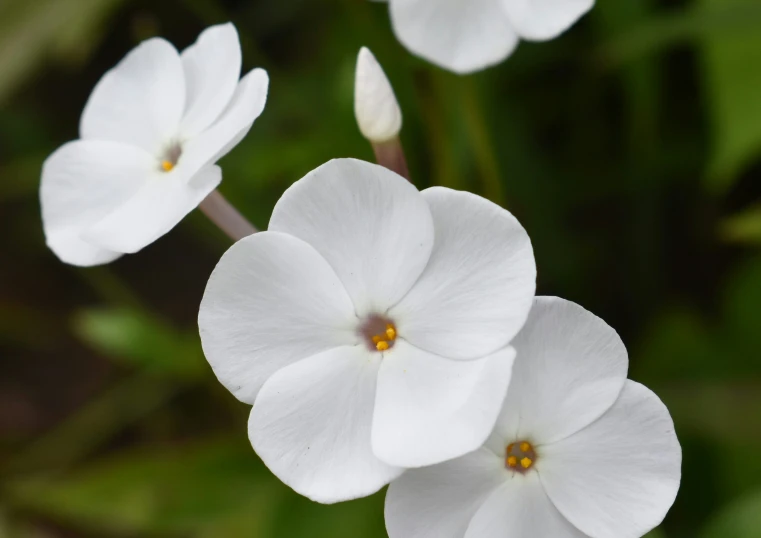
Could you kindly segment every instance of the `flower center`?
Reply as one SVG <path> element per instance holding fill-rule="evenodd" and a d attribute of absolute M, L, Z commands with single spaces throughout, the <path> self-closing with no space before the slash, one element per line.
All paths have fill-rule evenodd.
<path fill-rule="evenodd" d="M 174 142 L 168 146 L 161 159 L 160 166 L 162 171 L 166 172 L 170 172 L 176 165 L 182 153 L 182 149 L 179 143 Z"/>
<path fill-rule="evenodd" d="M 524 473 L 530 469 L 535 463 L 537 456 L 533 446 L 528 441 L 520 441 L 509 444 L 506 449 L 506 467 L 517 472 Z"/>
<path fill-rule="evenodd" d="M 359 328 L 359 332 L 366 343 L 371 350 L 382 352 L 388 350 L 393 347 L 397 336 L 396 325 L 389 319 L 379 315 L 371 315 L 366 320 Z"/>

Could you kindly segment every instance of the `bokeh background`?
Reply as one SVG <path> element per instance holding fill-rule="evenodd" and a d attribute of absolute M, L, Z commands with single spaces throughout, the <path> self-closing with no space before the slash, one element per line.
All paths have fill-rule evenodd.
<path fill-rule="evenodd" d="M 504 64 L 475 76 L 455 77 L 414 58 L 393 39 L 386 5 L 360 0 L 3 0 L 0 4 L 0 538 L 77 537 L 383 537 L 382 495 L 326 508 L 301 498 L 273 478 L 251 450 L 246 437 L 247 410 L 218 384 L 202 356 L 195 320 L 206 279 L 230 241 L 196 212 L 165 237 L 138 254 L 101 268 L 80 269 L 62 265 L 44 245 L 37 200 L 41 161 L 60 144 L 77 136 L 78 116 L 96 80 L 140 40 L 161 34 L 183 49 L 206 25 L 233 20 L 242 35 L 245 68 L 266 67 L 272 80 L 268 106 L 245 141 L 222 161 L 225 178 L 220 190 L 260 227 L 265 227 L 273 205 L 287 186 L 332 157 L 372 158 L 371 149 L 359 134 L 353 119 L 353 68 L 359 46 L 370 46 L 394 84 L 406 118 L 402 137 L 417 186 L 443 185 L 483 194 L 516 214 L 532 236 L 539 269 L 538 292 L 572 299 L 606 319 L 622 336 L 631 354 L 631 377 L 652 387 L 670 407 L 684 450 L 684 476 L 679 498 L 655 538 L 761 538 L 761 67 L 761 4 L 756 0 L 601 0 L 595 10 L 562 38 L 546 44 L 525 44 Z M 646 437 L 632 451 L 650 451 Z"/>

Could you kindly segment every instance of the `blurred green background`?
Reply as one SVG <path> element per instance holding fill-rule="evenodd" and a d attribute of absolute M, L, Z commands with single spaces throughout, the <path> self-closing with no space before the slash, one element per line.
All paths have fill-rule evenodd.
<path fill-rule="evenodd" d="M 209 24 L 233 20 L 241 33 L 246 69 L 262 65 L 272 78 L 269 104 L 245 141 L 221 162 L 226 176 L 220 190 L 260 227 L 265 227 L 273 204 L 288 185 L 330 158 L 350 156 L 372 160 L 372 150 L 359 134 L 353 119 L 353 67 L 359 46 L 369 45 L 390 75 L 406 117 L 402 137 L 417 186 L 444 185 L 483 194 L 514 212 L 532 236 L 539 269 L 538 292 L 573 299 L 604 318 L 621 333 L 631 353 L 631 377 L 652 387 L 670 407 L 685 452 L 682 491 L 656 538 L 761 538 L 761 74 L 761 3 L 757 0 L 602 0 L 589 16 L 560 39 L 544 44 L 523 44 L 511 59 L 494 69 L 462 79 L 412 58 L 393 38 L 385 5 L 351 0 L 1 0 L 0 17 L 0 537 L 383 537 L 382 495 L 326 508 L 299 497 L 270 475 L 247 444 L 247 410 L 218 384 L 202 356 L 195 321 L 206 278 L 230 242 L 199 214 L 193 214 L 167 236 L 141 252 L 106 267 L 81 270 L 61 264 L 44 246 L 37 197 L 41 161 L 58 145 L 77 136 L 78 116 L 96 80 L 141 39 L 161 34 L 183 49 Z M 648 450 L 648 438 L 631 450 Z"/>

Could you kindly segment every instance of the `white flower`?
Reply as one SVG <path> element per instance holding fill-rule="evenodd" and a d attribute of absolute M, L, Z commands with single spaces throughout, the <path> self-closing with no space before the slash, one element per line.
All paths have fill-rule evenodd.
<path fill-rule="evenodd" d="M 463 74 L 479 70 L 499 63 L 507 58 L 516 47 L 520 39 L 540 41 L 555 38 L 573 24 L 594 5 L 594 0 L 389 0 L 393 28 L 399 40 L 413 53 L 448 70 Z"/>
<path fill-rule="evenodd" d="M 392 87 L 383 70 L 370 50 L 362 46 L 357 59 L 355 85 L 355 114 L 360 130 L 365 138 L 372 142 L 381 143 L 394 138 L 399 134 L 402 124 L 402 113 Z"/>
<path fill-rule="evenodd" d="M 628 358 L 623 344 L 613 329 L 584 309 L 563 299 L 538 297 L 525 326 L 512 343 L 517 352 L 512 381 L 494 432 L 482 448 L 459 459 L 428 468 L 411 470 L 390 486 L 386 501 L 386 523 L 390 538 L 638 538 L 657 526 L 673 503 L 680 483 L 681 450 L 668 411 L 655 394 L 638 383 L 627 380 Z"/>
<path fill-rule="evenodd" d="M 253 404 L 248 433 L 256 452 L 277 476 L 296 491 L 319 502 L 335 502 L 372 494 L 401 473 L 402 468 L 437 463 L 477 449 L 491 432 L 509 382 L 515 350 L 505 346 L 523 325 L 533 301 L 536 269 L 528 235 L 511 214 L 479 196 L 438 187 L 419 192 L 409 182 L 384 167 L 351 159 L 338 159 L 319 167 L 287 190 L 274 209 L 268 230 L 242 239 L 224 255 L 211 276 L 200 308 L 199 323 L 204 352 L 220 381 L 242 401 Z"/>
<path fill-rule="evenodd" d="M 165 234 L 217 187 L 221 180 L 221 171 L 214 163 L 233 148 L 246 134 L 263 109 L 267 97 L 268 77 L 262 69 L 255 69 L 240 80 L 241 54 L 237 32 L 232 24 L 210 27 L 200 35 L 197 42 L 179 54 L 169 42 L 157 37 L 143 42 L 100 79 L 86 105 L 80 121 L 80 139 L 63 145 L 46 160 L 43 167 L 41 189 L 42 216 L 48 246 L 65 262 L 83 266 L 102 264 L 143 248 Z"/>

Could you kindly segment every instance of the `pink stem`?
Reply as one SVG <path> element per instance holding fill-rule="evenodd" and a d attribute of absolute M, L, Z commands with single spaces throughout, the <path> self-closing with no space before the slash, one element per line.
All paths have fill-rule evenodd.
<path fill-rule="evenodd" d="M 373 142 L 372 145 L 378 164 L 383 166 L 410 180 L 410 175 L 403 149 L 400 142 L 399 137 L 384 142 L 378 143 Z"/>
<path fill-rule="evenodd" d="M 215 190 L 202 201 L 199 207 L 204 214 L 227 235 L 235 242 L 258 231 L 246 218 L 242 216 L 234 206 L 227 201 L 219 191 Z"/>

